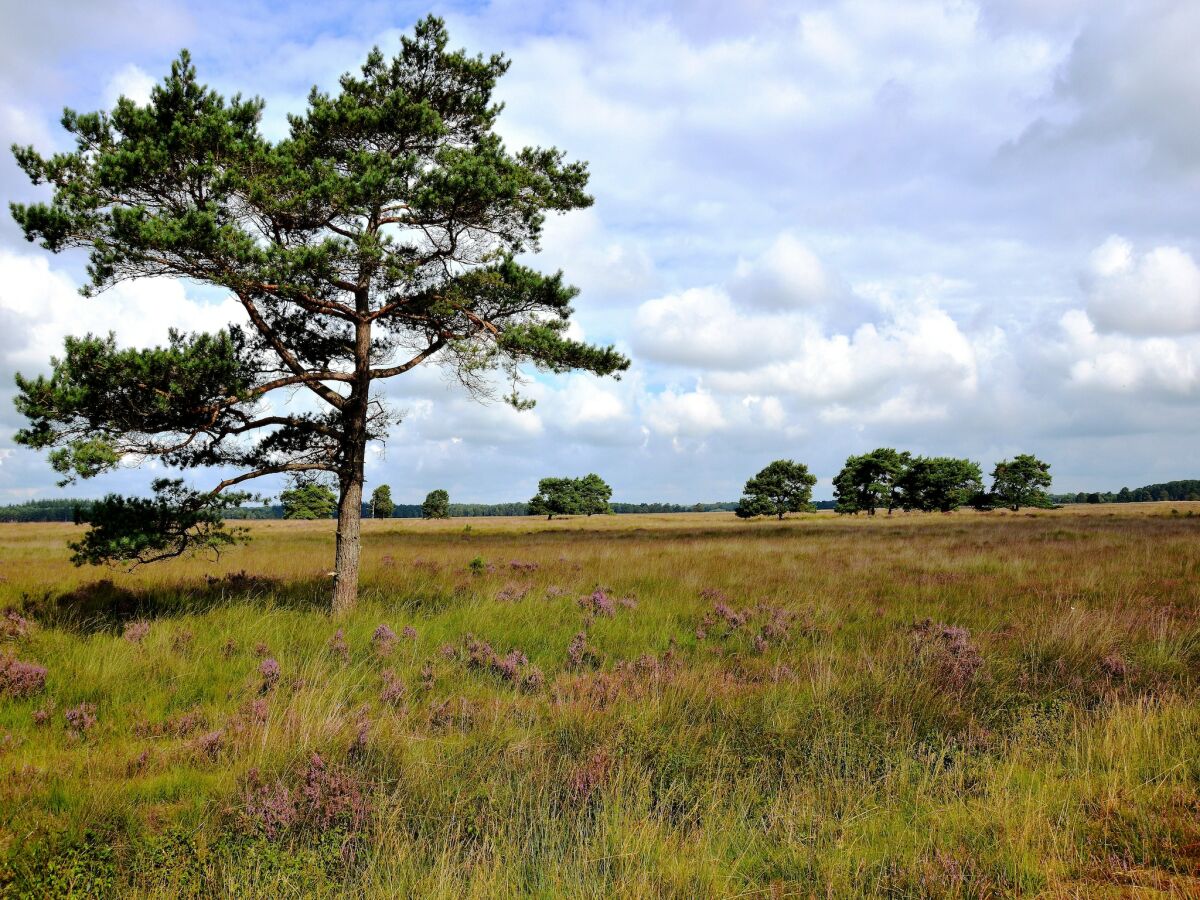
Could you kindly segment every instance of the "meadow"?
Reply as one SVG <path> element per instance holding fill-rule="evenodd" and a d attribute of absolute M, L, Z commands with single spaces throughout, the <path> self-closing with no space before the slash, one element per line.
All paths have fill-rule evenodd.
<path fill-rule="evenodd" d="M 579 518 L 366 521 L 362 602 L 340 620 L 327 616 L 333 522 L 254 522 L 252 542 L 214 561 L 188 558 L 134 572 L 72 568 L 64 544 L 74 526 L 0 524 L 0 701 L 0 896 L 844 897 L 1200 897 L 1200 503 L 1151 503 L 1041 511 L 840 517 L 825 513 L 743 523 L 727 513 Z"/>

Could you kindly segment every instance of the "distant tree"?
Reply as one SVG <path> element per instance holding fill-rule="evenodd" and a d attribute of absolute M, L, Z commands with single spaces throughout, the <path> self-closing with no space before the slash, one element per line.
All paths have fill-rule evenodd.
<path fill-rule="evenodd" d="M 817 479 L 810 474 L 806 465 L 789 460 L 775 460 L 745 483 L 744 494 L 735 512 L 741 519 L 775 514 L 781 521 L 786 513 L 805 511 L 810 508 L 811 493 Z"/>
<path fill-rule="evenodd" d="M 54 253 L 76 247 L 90 254 L 88 294 L 136 278 L 163 277 L 205 283 L 237 301 L 241 322 L 207 335 L 172 332 L 166 347 L 127 350 L 109 336 L 70 337 L 50 376 L 18 380 L 17 408 L 30 422 L 14 439 L 27 447 L 50 450 L 50 463 L 66 477 L 91 477 L 119 468 L 128 459 L 160 460 L 177 468 L 217 467 L 237 470 L 205 490 L 165 487 L 154 521 L 139 525 L 107 505 L 91 508 L 90 522 L 110 536 L 108 560 L 139 559 L 139 546 L 210 547 L 231 488 L 255 478 L 302 471 L 330 473 L 340 494 L 331 605 L 339 613 L 355 604 L 359 581 L 364 464 L 369 443 L 385 438 L 395 417 L 382 401 L 384 381 L 439 361 L 474 396 L 489 397 L 494 373 L 517 383 L 525 365 L 556 373 L 618 374 L 630 362 L 612 348 L 586 345 L 567 337 L 575 292 L 559 274 L 544 275 L 516 261 L 537 250 L 547 215 L 589 206 L 587 166 L 552 148 L 509 149 L 497 132 L 494 88 L 510 65 L 502 55 L 476 56 L 451 49 L 444 22 L 431 16 L 420 20 L 391 58 L 372 49 L 360 70 L 341 76 L 330 93 L 314 89 L 277 141 L 262 133 L 263 101 L 240 93 L 228 99 L 202 84 L 186 51 L 144 104 L 122 96 L 109 111 L 62 114 L 74 146 L 43 156 L 31 147 L 15 148 L 16 162 L 33 182 L 52 189 L 47 201 L 11 206 L 25 237 Z M 272 397 L 301 389 L 316 404 L 311 409 L 291 408 Z M 532 404 L 514 391 L 506 399 L 522 410 Z"/>
<path fill-rule="evenodd" d="M 870 453 L 859 456 L 849 456 L 841 472 L 834 478 L 834 493 L 837 501 L 836 510 L 840 513 L 855 514 L 863 510 L 873 516 L 877 507 L 885 507 L 889 514 L 899 501 L 899 481 L 911 460 L 911 454 L 890 448 L 878 448 Z"/>
<path fill-rule="evenodd" d="M 1086 502 L 1089 504 L 1098 504 L 1102 503 L 1101 496 L 1098 492 L 1093 492 L 1086 495 Z"/>
<path fill-rule="evenodd" d="M 551 519 L 556 515 L 581 514 L 584 510 L 579 491 L 579 480 L 571 478 L 545 478 L 539 481 L 537 494 L 528 502 L 528 515 L 546 515 L 547 519 Z"/>
<path fill-rule="evenodd" d="M 968 502 L 983 489 L 980 465 L 969 460 L 946 457 L 915 457 L 899 481 L 901 502 L 905 509 L 948 512 Z"/>
<path fill-rule="evenodd" d="M 576 489 L 580 499 L 581 512 L 589 516 L 596 514 L 607 514 L 612 512 L 609 502 L 612 495 L 612 489 L 600 476 L 590 473 L 583 478 L 577 480 Z"/>
<path fill-rule="evenodd" d="M 297 478 L 290 489 L 282 491 L 280 497 L 285 519 L 321 519 L 331 517 L 337 506 L 337 497 L 329 486 L 318 480 L 306 478 Z"/>
<path fill-rule="evenodd" d="M 421 507 L 422 517 L 428 519 L 444 519 L 449 517 L 449 496 L 447 491 L 443 489 L 437 489 L 428 493 Z"/>
<path fill-rule="evenodd" d="M 999 504 L 1016 511 L 1022 506 L 1047 506 L 1051 504 L 1046 490 L 1051 484 L 1050 465 L 1029 454 L 1017 455 L 1012 461 L 1005 460 L 997 463 L 992 474 L 993 482 L 992 492 Z"/>
<path fill-rule="evenodd" d="M 393 514 L 394 505 L 389 485 L 384 484 L 375 488 L 371 496 L 371 510 L 373 518 L 390 518 Z"/>

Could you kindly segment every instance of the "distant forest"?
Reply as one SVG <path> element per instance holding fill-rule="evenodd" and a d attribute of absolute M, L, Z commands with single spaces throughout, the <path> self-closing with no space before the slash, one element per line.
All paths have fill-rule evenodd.
<path fill-rule="evenodd" d="M 54 499 L 50 500 L 32 500 L 24 503 L 0 507 L 0 522 L 74 522 L 76 510 L 86 511 L 91 505 L 88 500 Z M 610 503 L 614 514 L 680 513 L 690 512 L 731 511 L 738 505 L 735 501 L 686 505 L 665 503 Z M 527 502 L 512 502 L 493 504 L 450 503 L 449 508 L 450 517 L 522 516 L 527 514 Z M 232 520 L 253 519 L 283 519 L 283 507 L 278 504 L 268 505 L 252 505 L 226 510 L 225 517 Z M 421 504 L 395 504 L 392 518 L 422 518 Z M 822 501 L 815 504 L 818 508 L 833 508 L 833 501 Z M 368 519 L 372 513 L 369 504 L 363 504 L 363 516 Z"/>
<path fill-rule="evenodd" d="M 1116 503 L 1166 501 L 1200 501 L 1200 480 L 1192 479 L 1149 485 L 1132 489 L 1126 487 L 1116 492 L 1060 494 L 1050 494 L 1051 501 L 1058 504 L 1089 503 Z M 30 500 L 20 504 L 0 506 L 0 522 L 72 522 L 77 508 L 87 510 L 91 501 L 66 499 Z M 615 502 L 611 504 L 614 514 L 638 514 L 730 511 L 738 507 L 736 502 L 697 503 L 691 505 L 664 503 L 631 503 Z M 519 516 L 527 514 L 527 502 L 512 502 L 495 504 L 450 503 L 451 517 Z M 282 519 L 284 510 L 280 504 L 229 509 L 226 513 L 228 519 Z M 393 518 L 421 518 L 421 504 L 395 504 Z M 817 509 L 833 509 L 836 504 L 832 499 L 813 503 Z M 368 518 L 372 514 L 368 503 L 363 505 L 363 515 Z"/>

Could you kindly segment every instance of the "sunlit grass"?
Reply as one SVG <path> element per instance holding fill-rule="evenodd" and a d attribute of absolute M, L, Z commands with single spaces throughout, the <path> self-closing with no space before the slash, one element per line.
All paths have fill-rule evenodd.
<path fill-rule="evenodd" d="M 73 569 L 67 559 L 68 526 L 0 526 L 0 602 L 37 621 L 28 636 L 6 639 L 0 652 L 48 668 L 45 691 L 0 705 L 0 883 L 41 896 L 68 892 L 130 895 L 625 896 L 1124 896 L 1137 891 L 1193 897 L 1200 889 L 1200 514 L 1200 504 L 1174 503 L 1037 512 L 741 522 L 726 514 L 366 523 L 363 599 L 355 613 L 334 622 L 325 613 L 332 523 L 253 522 L 254 541 L 217 561 L 185 560 L 132 573 Z M 344 815 L 322 829 L 299 823 L 271 837 L 247 810 L 251 783 L 300 785 L 314 757 L 366 796 L 370 817 L 351 835 Z M 542 687 L 468 659 L 468 634 L 504 656 L 515 649 L 546 676 Z M 71 733 L 63 714 L 92 703 L 98 723 L 84 734 Z M 613 602 L 611 617 L 577 602 L 601 587 Z M 385 657 L 371 641 L 381 623 L 399 636 Z M 280 682 L 265 691 L 260 667 L 267 656 L 279 662 Z M 573 665 L 567 648 L 581 631 L 590 653 Z M 121 636 L 128 621 L 150 623 L 140 642 Z M 386 671 L 403 684 L 402 697 L 383 697 Z M 329 644 L 340 627 L 349 655 Z"/>

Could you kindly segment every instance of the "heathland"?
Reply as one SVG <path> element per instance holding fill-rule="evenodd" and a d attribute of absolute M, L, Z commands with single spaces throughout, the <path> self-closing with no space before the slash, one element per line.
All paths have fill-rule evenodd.
<path fill-rule="evenodd" d="M 740 522 L 730 515 L 365 522 L 362 600 L 349 615 L 327 615 L 333 522 L 252 522 L 253 541 L 218 560 L 186 559 L 133 571 L 72 568 L 65 545 L 74 525 L 0 525 L 0 640 L 0 895 L 241 896 L 1198 896 L 1200 886 L 1200 504 L 1179 502 L 1045 511 L 862 516 L 802 515 L 781 522 Z"/>

